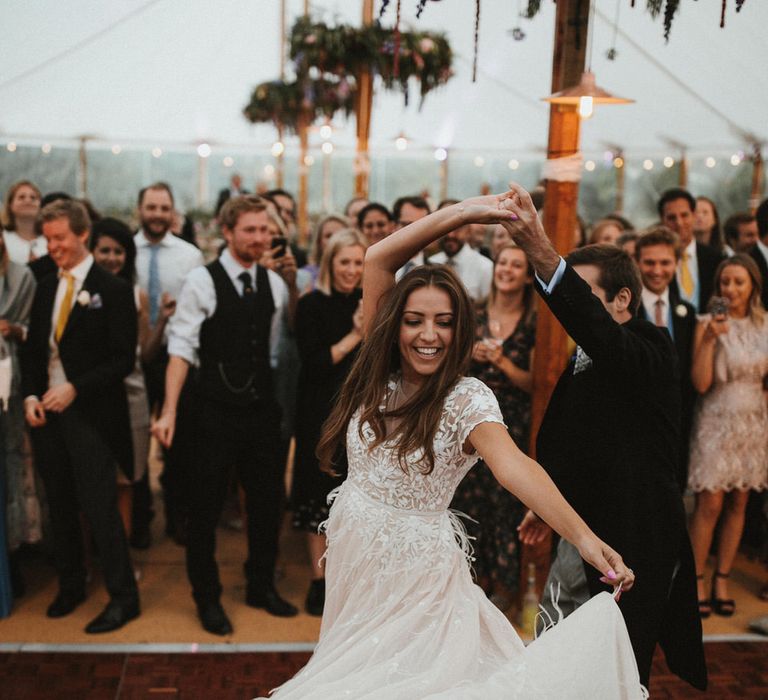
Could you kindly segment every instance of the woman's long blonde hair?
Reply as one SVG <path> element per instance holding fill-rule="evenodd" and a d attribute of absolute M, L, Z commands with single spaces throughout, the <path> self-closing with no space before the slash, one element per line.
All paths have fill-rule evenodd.
<path fill-rule="evenodd" d="M 340 449 L 344 447 L 347 427 L 355 411 L 361 410 L 358 430 L 362 438 L 362 426 L 368 423 L 376 436 L 371 448 L 391 440 L 396 442 L 397 458 L 401 468 L 407 471 L 406 456 L 423 449 L 424 461 L 419 467 L 424 474 L 432 473 L 435 458 L 433 444 L 446 397 L 453 386 L 468 368 L 475 336 L 475 322 L 473 306 L 464 286 L 456 274 L 445 265 L 418 267 L 406 274 L 383 298 L 360 350 L 329 417 L 324 424 L 317 450 L 317 455 L 322 469 L 331 473 Z M 439 368 L 425 379 L 416 392 L 403 405 L 383 412 L 379 407 L 386 402 L 389 378 L 401 369 L 399 339 L 405 306 L 411 294 L 418 289 L 429 286 L 442 290 L 449 296 L 453 313 L 453 339 Z M 388 435 L 385 423 L 386 418 L 398 419 L 398 425 Z"/>
<path fill-rule="evenodd" d="M 334 258 L 342 248 L 352 246 L 360 246 L 364 253 L 368 246 L 367 241 L 363 235 L 355 229 L 348 228 L 337 231 L 329 240 L 324 249 L 320 262 L 317 282 L 315 288 L 327 295 L 331 294 L 333 286 L 333 275 L 332 271 Z"/>
<path fill-rule="evenodd" d="M 754 260 L 748 255 L 741 253 L 735 255 L 722 261 L 719 265 L 715 273 L 715 289 L 717 294 L 720 294 L 720 280 L 723 270 L 729 266 L 740 266 L 746 270 L 752 282 L 752 291 L 747 306 L 747 314 L 755 325 L 761 326 L 765 319 L 766 313 L 761 300 L 762 284 L 761 275 L 758 267 Z"/>

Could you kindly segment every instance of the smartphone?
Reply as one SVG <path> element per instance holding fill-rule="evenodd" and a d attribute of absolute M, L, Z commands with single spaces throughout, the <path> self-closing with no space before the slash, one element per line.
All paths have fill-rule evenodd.
<path fill-rule="evenodd" d="M 274 251 L 273 258 L 277 259 L 285 255 L 288 242 L 286 238 L 281 236 L 277 236 L 272 239 L 271 247 Z"/>
<path fill-rule="evenodd" d="M 719 296 L 713 296 L 710 300 L 707 308 L 713 317 L 720 317 L 727 316 L 730 303 L 727 298 Z"/>

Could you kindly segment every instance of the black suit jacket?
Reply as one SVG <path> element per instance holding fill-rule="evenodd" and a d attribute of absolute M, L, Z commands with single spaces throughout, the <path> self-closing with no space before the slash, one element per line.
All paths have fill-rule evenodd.
<path fill-rule="evenodd" d="M 46 254 L 29 263 L 28 266 L 32 272 L 37 282 L 38 282 L 49 274 L 57 272 L 57 267 L 50 255 Z"/>
<path fill-rule="evenodd" d="M 565 497 L 596 533 L 619 552 L 637 574 L 636 586 L 619 601 L 636 654 L 648 656 L 659 640 L 671 670 L 699 688 L 707 686 L 696 591 L 695 571 L 681 494 L 676 479 L 680 433 L 680 389 L 676 352 L 667 333 L 636 317 L 621 325 L 615 322 L 589 287 L 568 265 L 565 273 L 551 295 L 541 294 L 568 333 L 592 359 L 591 367 L 574 375 L 574 362 L 565 369 L 551 398 L 537 439 L 537 456 Z M 593 595 L 605 589 L 593 568 L 586 566 L 587 581 Z"/>
<path fill-rule="evenodd" d="M 681 398 L 680 463 L 678 474 L 678 482 L 683 492 L 687 484 L 689 443 L 693 411 L 697 395 L 691 379 L 691 371 L 693 346 L 696 324 L 696 309 L 689 303 L 680 299 L 676 299 L 670 290 L 669 300 L 672 318 L 673 341 L 677 354 L 680 377 Z M 647 321 L 652 321 L 647 316 L 645 308 L 641 302 L 636 316 Z"/>
<path fill-rule="evenodd" d="M 708 302 L 714 291 L 714 278 L 717 267 L 724 258 L 722 254 L 707 245 L 697 242 L 696 245 L 696 251 L 699 287 L 699 305 L 698 312 L 702 313 L 706 312 Z M 675 275 L 670 285 L 670 290 L 674 297 L 679 299 L 682 298 L 680 292 Z"/>
<path fill-rule="evenodd" d="M 230 199 L 232 193 L 230 188 L 222 188 L 219 192 L 215 209 L 215 213 L 217 217 L 219 213 L 224 204 Z M 240 195 L 250 194 L 250 192 L 246 190 L 240 189 Z"/>
<path fill-rule="evenodd" d="M 85 420 L 91 423 L 113 452 L 116 460 L 129 477 L 133 471 L 132 444 L 127 401 L 123 379 L 133 370 L 137 343 L 137 313 L 133 292 L 130 285 L 93 263 L 82 288 L 90 294 L 90 303 L 86 305 L 76 300 L 59 343 L 59 353 L 66 377 L 75 387 L 78 395 L 67 411 L 75 411 Z M 53 309 L 58 282 L 58 274 L 49 274 L 38 283 L 32 307 L 27 341 L 22 348 L 21 359 L 23 396 L 43 396 L 48 388 L 48 368 Z"/>
<path fill-rule="evenodd" d="M 762 277 L 762 292 L 761 297 L 764 308 L 768 309 L 768 262 L 756 244 L 750 252 L 750 254 L 757 264 L 759 270 Z"/>

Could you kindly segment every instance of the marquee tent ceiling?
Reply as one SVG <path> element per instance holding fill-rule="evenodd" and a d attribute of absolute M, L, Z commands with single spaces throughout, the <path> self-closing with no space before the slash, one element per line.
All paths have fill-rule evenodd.
<path fill-rule="evenodd" d="M 279 77 L 279 0 L 112 0 L 96 3 L 86 0 L 5 0 L 0 6 L 0 24 L 4 29 L 0 50 L 0 138 L 71 138 L 86 134 L 108 141 L 190 144 L 268 145 L 275 137 L 274 128 L 247 124 L 241 112 L 255 83 Z M 661 20 L 652 20 L 640 2 L 631 10 L 628 0 L 596 0 L 592 61 L 598 84 L 614 93 L 637 100 L 633 105 L 601 108 L 582 128 L 583 150 L 597 152 L 614 145 L 637 153 L 675 153 L 674 141 L 698 153 L 748 150 L 750 139 L 765 140 L 768 135 L 768 41 L 768 1 L 749 0 L 738 15 L 731 1 L 725 29 L 719 29 L 720 0 L 685 1 L 673 25 L 669 44 L 664 41 Z M 416 96 L 406 108 L 401 93 L 376 93 L 371 133 L 372 148 L 390 148 L 397 133 L 404 131 L 416 146 L 542 154 L 547 135 L 548 109 L 539 99 L 550 92 L 555 5 L 545 0 L 541 14 L 531 21 L 518 18 L 518 0 L 482 0 L 478 79 L 471 83 L 474 2 L 451 0 L 428 4 L 420 20 L 414 19 L 415 0 L 403 0 L 403 24 L 447 33 L 455 53 L 455 76 L 446 87 L 430 94 L 419 112 Z M 326 20 L 360 21 L 361 0 L 323 0 L 311 3 L 313 14 Z M 334 140 L 342 146 L 354 144 L 354 124 L 339 118 Z M 612 62 L 604 55 L 613 42 L 617 2 L 620 6 L 616 40 L 617 58 Z M 287 0 L 289 26 L 302 10 L 302 0 Z M 516 42 L 508 31 L 519 24 L 526 38 Z M 384 22 L 395 21 L 392 8 Z"/>

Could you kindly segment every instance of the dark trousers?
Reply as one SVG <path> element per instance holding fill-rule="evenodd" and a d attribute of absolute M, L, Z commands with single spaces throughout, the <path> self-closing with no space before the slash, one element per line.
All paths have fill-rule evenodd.
<path fill-rule="evenodd" d="M 196 474 L 191 480 L 191 507 L 188 527 L 187 570 L 195 601 L 199 604 L 218 601 L 222 590 L 215 558 L 215 532 L 225 501 L 233 468 L 245 493 L 248 554 L 245 570 L 249 590 L 260 591 L 272 585 L 278 548 L 278 539 L 284 505 L 284 464 L 278 459 L 280 410 L 275 402 L 271 401 L 248 407 L 235 407 L 200 399 L 198 416 Z"/>
<path fill-rule="evenodd" d="M 83 537 L 80 524 L 80 512 L 84 513 L 101 558 L 106 586 L 112 600 L 129 604 L 139 598 L 129 554 L 126 537 L 117 506 L 117 466 L 112 453 L 98 432 L 75 408 L 69 408 L 60 414 L 46 413 L 47 425 L 31 430 L 36 466 L 43 480 L 48 501 L 53 538 L 55 563 L 61 591 L 79 595 L 85 591 L 86 573 L 83 561 Z"/>

